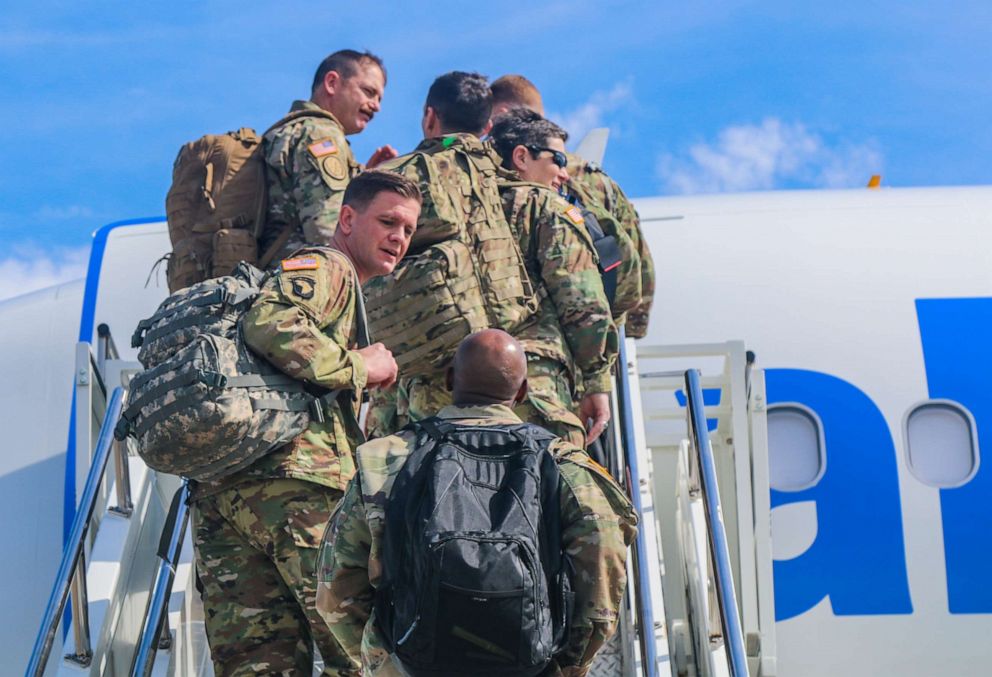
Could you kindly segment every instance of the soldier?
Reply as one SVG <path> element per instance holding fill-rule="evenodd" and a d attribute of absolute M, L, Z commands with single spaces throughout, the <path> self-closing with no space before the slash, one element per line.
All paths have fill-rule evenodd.
<path fill-rule="evenodd" d="M 627 336 L 635 338 L 646 336 L 650 311 L 653 299 L 655 274 L 653 261 L 646 239 L 641 231 L 639 218 L 635 209 L 620 187 L 598 165 L 571 154 L 567 154 L 570 180 L 590 202 L 597 202 L 610 213 L 624 229 L 639 254 L 641 275 L 641 300 L 638 306 L 627 314 L 625 328 Z M 539 91 L 528 79 L 520 75 L 505 75 L 492 82 L 494 120 L 514 107 L 526 107 L 544 116 L 544 107 Z"/>
<path fill-rule="evenodd" d="M 532 281 L 544 288 L 537 321 L 516 335 L 527 350 L 531 396 L 518 413 L 527 420 L 537 422 L 584 449 L 583 433 L 589 421 L 588 442 L 595 441 L 609 420 L 610 370 L 618 348 L 618 338 L 602 283 L 597 256 L 580 212 L 556 194 L 569 180 L 564 151 L 567 133 L 555 124 L 528 110 L 500 116 L 492 130 L 492 141 L 505 166 L 527 183 L 508 183 L 501 189 L 504 213 L 516 232 Z M 534 406 L 536 417 L 526 410 Z"/>
<path fill-rule="evenodd" d="M 206 630 L 217 675 L 311 674 L 314 641 L 325 662 L 324 675 L 358 674 L 315 611 L 315 566 L 319 543 L 328 520 L 354 471 L 353 448 L 362 440 L 351 397 L 365 389 L 391 385 L 397 374 L 396 362 L 381 343 L 354 350 L 357 335 L 356 302 L 362 281 L 390 272 L 405 253 L 415 228 L 421 200 L 417 187 L 403 177 L 383 171 L 366 171 L 351 182 L 345 192 L 336 230 L 327 247 L 307 248 L 284 260 L 242 320 L 245 343 L 284 372 L 319 390 L 345 390 L 321 421 L 312 420 L 304 433 L 236 474 L 215 483 L 200 483 L 193 488 L 193 521 L 196 568 L 202 587 Z"/>
<path fill-rule="evenodd" d="M 548 233 L 547 249 L 530 252 L 530 282 L 544 286 L 558 308 L 553 312 L 551 300 L 542 301 L 543 323 L 568 325 L 565 340 L 560 329 L 536 330 L 532 321 L 527 334 L 530 394 L 517 413 L 526 420 L 543 426 L 581 448 L 600 434 L 609 418 L 609 374 L 617 349 L 617 335 L 595 266 L 594 256 L 583 244 L 575 250 L 576 240 L 560 244 L 561 228 L 555 229 L 550 224 L 559 224 L 564 215 L 548 217 L 549 228 L 538 230 Z M 482 75 L 455 72 L 438 77 L 428 94 L 422 126 L 426 138 L 413 153 L 388 164 L 419 183 L 426 199 L 421 215 L 422 227 L 411 248 L 418 249 L 418 239 L 427 239 L 438 221 L 466 219 L 482 192 L 472 188 L 473 178 L 453 156 L 461 152 L 492 168 L 494 176 L 503 160 L 478 137 L 487 131 L 491 110 L 488 84 Z M 450 401 L 450 394 L 444 387 L 443 371 L 434 374 L 402 377 L 390 397 L 376 393 L 368 421 L 369 434 L 374 437 L 391 433 L 407 422 L 433 415 Z M 576 405 L 573 356 L 581 362 L 586 396 Z M 445 160 L 437 163 L 438 170 L 428 169 L 418 154 L 433 154 Z M 494 189 L 490 209 L 505 212 L 501 197 Z M 552 254 L 542 265 L 537 258 L 551 252 L 561 253 L 561 258 Z M 528 217 L 541 218 L 540 214 L 527 212 Z M 450 212 L 463 210 L 467 213 L 452 216 Z M 532 273 L 543 271 L 545 279 Z M 559 201 L 558 207 L 569 207 Z"/>
<path fill-rule="evenodd" d="M 416 435 L 408 428 L 397 434 L 367 443 L 359 449 L 357 471 L 331 524 L 322 548 L 316 607 L 357 669 L 360 664 L 366 676 L 405 674 L 389 652 L 373 611 L 373 599 L 381 576 L 385 509 L 395 481 L 416 444 Z M 577 448 L 557 438 L 549 449 L 559 462 L 561 546 L 573 566 L 572 586 L 575 596 L 568 641 L 564 649 L 553 657 L 553 668 L 542 674 L 585 675 L 597 651 L 614 632 L 626 582 L 626 549 L 635 534 L 637 518 L 623 492 L 609 476 Z M 442 409 L 438 416 L 465 426 L 507 427 L 521 424 L 511 408 L 525 397 L 528 369 L 521 344 L 502 331 L 491 329 L 473 334 L 461 343 L 447 378 L 453 390 L 453 404 Z"/>
<path fill-rule="evenodd" d="M 429 235 L 434 219 L 464 220 L 463 185 L 469 181 L 468 175 L 454 163 L 449 163 L 445 182 L 432 181 L 431 173 L 419 160 L 418 154 L 464 151 L 487 159 L 494 167 L 499 165 L 499 158 L 479 138 L 489 130 L 492 97 L 487 79 L 480 74 L 455 71 L 440 76 L 432 83 L 426 98 L 421 125 L 424 139 L 412 152 L 387 163 L 384 167 L 402 173 L 418 184 L 425 201 L 421 214 L 421 240 Z M 373 393 L 366 426 L 370 438 L 390 434 L 410 421 L 431 415 L 449 402 L 450 396 L 443 387 L 443 372 L 430 377 L 400 377 L 394 388 Z M 416 238 L 412 246 L 412 252 L 422 248 Z"/>
<path fill-rule="evenodd" d="M 361 133 L 379 110 L 386 81 L 386 73 L 380 58 L 368 52 L 340 50 L 325 58 L 315 73 L 310 101 L 293 101 L 289 115 L 263 135 L 263 146 L 268 188 L 268 219 L 259 241 L 259 253 L 275 252 L 268 260 L 278 261 L 305 244 L 328 245 L 333 235 L 346 186 L 363 168 L 354 158 L 346 136 Z M 377 149 L 367 163 L 368 169 L 397 155 L 389 145 Z"/>

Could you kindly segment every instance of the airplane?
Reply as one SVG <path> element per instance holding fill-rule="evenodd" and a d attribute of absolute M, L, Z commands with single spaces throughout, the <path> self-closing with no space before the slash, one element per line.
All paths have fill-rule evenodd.
<path fill-rule="evenodd" d="M 631 457 L 642 514 L 642 536 L 631 572 L 633 595 L 617 667 L 594 668 L 593 674 L 743 674 L 791 677 L 984 675 L 992 664 L 992 589 L 985 568 L 992 540 L 992 469 L 982 467 L 981 450 L 992 449 L 992 357 L 986 348 L 992 338 L 992 186 L 762 192 L 634 199 L 657 268 L 657 289 L 647 338 L 627 342 L 629 427 L 637 452 Z M 9 443 L 0 465 L 0 532 L 9 548 L 0 562 L 0 597 L 10 619 L 0 635 L 9 666 L 28 665 L 88 475 L 92 453 L 101 449 L 99 411 L 113 405 L 113 392 L 137 366 L 129 334 L 167 295 L 163 276 L 148 272 L 169 248 L 165 219 L 156 217 L 112 223 L 95 232 L 86 278 L 1 302 L 0 371 L 9 385 L 0 394 L 0 419 Z M 150 585 L 135 572 L 155 570 L 153 552 L 178 480 L 154 477 L 133 456 L 128 471 L 134 498 L 130 521 L 115 515 L 121 482 L 101 485 L 85 553 L 93 656 L 88 667 L 61 660 L 77 640 L 79 608 L 56 631 L 47 674 L 128 671 Z M 188 533 L 167 611 L 173 648 L 154 657 L 154 674 L 210 674 L 190 581 Z M 711 449 L 720 483 L 715 497 L 707 479 L 705 447 Z M 592 137 L 578 151 L 601 156 L 606 141 Z M 701 401 L 681 375 L 698 368 Z M 718 556 L 723 549 L 734 575 L 729 582 Z M 709 434 L 692 441 L 702 419 Z"/>

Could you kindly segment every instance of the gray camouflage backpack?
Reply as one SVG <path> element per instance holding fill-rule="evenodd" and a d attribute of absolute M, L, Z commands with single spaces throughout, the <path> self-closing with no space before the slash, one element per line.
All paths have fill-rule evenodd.
<path fill-rule="evenodd" d="M 309 393 L 303 382 L 284 374 L 253 352 L 243 343 L 238 322 L 259 292 L 266 274 L 243 261 L 232 275 L 203 281 L 173 294 L 162 303 L 154 315 L 140 322 L 132 340 L 132 347 L 140 347 L 139 360 L 145 368 L 130 383 L 127 404 L 114 435 L 119 439 L 134 437 L 138 453 L 150 468 L 200 481 L 218 480 L 239 470 L 303 432 L 312 418 L 323 422 L 324 412 L 342 392 L 335 390 L 319 396 Z M 364 312 L 360 304 L 358 316 L 362 325 Z"/>

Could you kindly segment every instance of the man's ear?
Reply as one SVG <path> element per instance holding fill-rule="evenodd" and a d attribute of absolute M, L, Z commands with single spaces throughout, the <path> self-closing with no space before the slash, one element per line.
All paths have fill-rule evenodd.
<path fill-rule="evenodd" d="M 422 131 L 425 138 L 432 138 L 439 135 L 439 125 L 436 111 L 430 106 L 425 106 L 422 122 Z"/>
<path fill-rule="evenodd" d="M 515 170 L 525 169 L 530 158 L 529 150 L 524 145 L 516 145 L 511 154 L 512 163 Z"/>
<path fill-rule="evenodd" d="M 528 391 L 528 383 L 526 378 L 525 378 L 517 392 L 515 396 L 513 401 L 515 405 L 522 403 L 526 399 Z"/>
<path fill-rule="evenodd" d="M 337 71 L 331 70 L 326 73 L 324 77 L 323 86 L 326 93 L 333 96 L 341 84 L 341 76 Z"/>
<path fill-rule="evenodd" d="M 494 123 L 492 118 L 490 118 L 479 135 L 480 137 L 484 137 L 489 134 L 492 128 Z"/>
<path fill-rule="evenodd" d="M 341 231 L 343 235 L 350 236 L 354 229 L 354 221 L 356 214 L 355 209 L 350 205 L 342 205 L 339 214 L 337 229 Z"/>
<path fill-rule="evenodd" d="M 445 384 L 446 388 L 449 392 L 453 391 L 454 381 L 454 370 L 452 366 L 449 366 L 446 371 L 445 378 Z"/>

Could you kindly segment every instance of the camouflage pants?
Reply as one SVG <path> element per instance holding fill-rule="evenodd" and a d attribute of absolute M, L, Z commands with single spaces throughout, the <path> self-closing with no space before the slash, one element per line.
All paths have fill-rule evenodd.
<path fill-rule="evenodd" d="M 326 524 L 343 492 L 297 479 L 272 479 L 242 483 L 193 502 L 193 522 L 196 571 L 202 586 L 206 630 L 216 674 L 220 677 L 263 674 L 311 675 L 315 641 L 325 662 L 324 676 L 358 674 L 315 609 L 317 555 Z"/>
<path fill-rule="evenodd" d="M 572 380 L 568 369 L 558 361 L 548 358 L 528 354 L 528 398 L 515 408 L 515 412 L 522 420 L 540 425 L 583 450 L 586 445 L 585 428 L 578 416 L 578 403 L 573 394 Z"/>
<path fill-rule="evenodd" d="M 585 448 L 584 426 L 576 414 L 578 406 L 572 393 L 572 382 L 568 369 L 557 360 L 528 354 L 528 398 L 515 408 L 515 412 L 522 420 L 542 426 L 580 448 Z M 405 396 L 408 419 L 414 421 L 434 415 L 443 407 L 452 403 L 451 394 L 445 386 L 444 374 L 431 377 L 414 377 L 406 380 L 399 395 Z"/>

